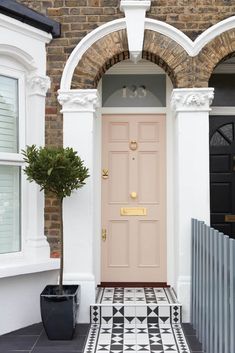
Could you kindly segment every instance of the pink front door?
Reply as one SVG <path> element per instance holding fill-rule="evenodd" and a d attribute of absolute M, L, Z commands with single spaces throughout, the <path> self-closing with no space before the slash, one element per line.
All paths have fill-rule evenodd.
<path fill-rule="evenodd" d="M 166 194 L 165 141 L 165 115 L 103 115 L 102 140 L 102 246 L 102 282 L 166 282 L 166 243 L 165 222 Z"/>

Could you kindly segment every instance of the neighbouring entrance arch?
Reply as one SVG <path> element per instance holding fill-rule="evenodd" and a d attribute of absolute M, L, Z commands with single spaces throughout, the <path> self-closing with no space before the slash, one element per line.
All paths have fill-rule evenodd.
<path fill-rule="evenodd" d="M 175 137 L 175 154 L 172 158 L 176 177 L 171 190 L 174 195 L 174 204 L 173 204 L 175 224 L 174 232 L 175 244 L 175 262 L 174 266 L 175 276 L 171 279 L 171 283 L 175 288 L 179 298 L 184 305 L 184 321 L 189 320 L 190 279 L 190 220 L 192 216 L 209 221 L 209 200 L 208 129 L 208 116 L 209 106 L 213 98 L 213 89 L 207 89 L 209 73 L 224 54 L 220 51 L 217 56 L 215 45 L 224 42 L 224 48 L 228 51 L 233 50 L 233 30 L 235 22 L 233 17 L 223 21 L 207 30 L 193 42 L 178 30 L 171 26 L 162 22 L 144 18 L 145 39 L 141 49 L 145 58 L 159 64 L 168 73 L 175 87 L 171 100 L 173 108 L 168 110 L 175 113 L 176 121 L 173 133 Z M 66 64 L 62 77 L 58 100 L 61 104 L 64 117 L 64 145 L 74 147 L 86 162 L 91 172 L 91 177 L 84 190 L 75 194 L 65 205 L 65 230 L 67 234 L 65 248 L 69 259 L 65 266 L 65 281 L 82 283 L 82 300 L 81 321 L 86 321 L 88 316 L 88 304 L 94 301 L 97 279 L 94 275 L 96 264 L 96 244 L 94 239 L 100 239 L 101 224 L 96 213 L 96 207 L 100 199 L 100 191 L 97 187 L 100 183 L 100 173 L 94 173 L 100 164 L 94 156 L 97 152 L 94 131 L 98 130 L 96 117 L 100 114 L 100 100 L 97 86 L 99 79 L 107 69 L 118 61 L 128 57 L 130 43 L 126 33 L 127 19 L 120 19 L 101 26 L 86 36 L 74 50 Z M 226 46 L 225 37 L 231 39 L 231 46 L 229 50 Z M 200 136 L 201 144 L 199 148 L 195 136 Z M 193 168 L 187 168 L 193 159 Z M 74 232 L 82 235 L 78 237 L 74 236 Z M 204 61 L 209 65 L 204 67 Z M 200 164 L 201 169 L 195 168 Z M 77 255 L 78 248 L 80 256 Z"/>

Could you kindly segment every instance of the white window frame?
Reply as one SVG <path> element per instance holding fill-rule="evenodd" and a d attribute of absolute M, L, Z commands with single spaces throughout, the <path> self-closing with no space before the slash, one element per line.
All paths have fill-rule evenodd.
<path fill-rule="evenodd" d="M 17 129 L 18 137 L 18 153 L 10 153 L 0 152 L 0 165 L 16 166 L 21 168 L 20 175 L 20 186 L 19 190 L 20 196 L 20 212 L 19 216 L 20 226 L 20 249 L 19 251 L 0 254 L 0 260 L 7 260 L 19 258 L 23 257 L 25 245 L 25 241 L 24 236 L 25 232 L 24 221 L 25 208 L 24 207 L 25 203 L 24 196 L 24 187 L 25 179 L 23 175 L 23 166 L 24 164 L 23 157 L 20 151 L 25 148 L 26 143 L 25 138 L 26 114 L 26 73 L 18 68 L 19 65 L 16 62 L 16 68 L 9 67 L 2 63 L 0 57 L 0 75 L 11 78 L 16 79 L 18 83 L 18 125 Z M 12 64 L 11 59 L 8 64 Z"/>

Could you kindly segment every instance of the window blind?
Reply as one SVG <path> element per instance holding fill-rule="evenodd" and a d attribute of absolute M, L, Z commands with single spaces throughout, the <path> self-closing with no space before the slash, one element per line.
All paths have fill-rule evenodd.
<path fill-rule="evenodd" d="M 16 79 L 0 75 L 0 152 L 14 153 L 18 153 L 18 132 L 17 134 L 18 126 L 18 80 Z"/>
<path fill-rule="evenodd" d="M 20 216 L 19 218 L 20 210 L 20 167 L 14 166 L 0 165 L 0 253 L 6 253 L 15 252 L 20 250 Z"/>
<path fill-rule="evenodd" d="M 15 252 L 19 251 L 21 246 L 20 241 L 21 241 L 20 210 L 20 166 L 11 165 L 11 162 L 2 164 L 1 159 L 2 153 L 18 153 L 18 80 L 7 76 L 0 75 L 0 254 Z"/>

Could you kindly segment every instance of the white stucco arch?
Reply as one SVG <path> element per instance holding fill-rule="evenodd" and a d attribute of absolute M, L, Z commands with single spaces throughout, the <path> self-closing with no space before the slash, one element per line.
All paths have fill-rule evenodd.
<path fill-rule="evenodd" d="M 205 45 L 217 36 L 231 29 L 235 28 L 235 16 L 232 16 L 210 27 L 200 35 L 193 41 L 181 31 L 169 24 L 153 19 L 145 18 L 145 28 L 164 35 L 172 39 L 177 43 L 192 57 L 197 55 Z M 86 51 L 97 41 L 107 35 L 114 32 L 127 28 L 126 18 L 122 18 L 104 24 L 94 30 L 85 36 L 73 50 L 64 68 L 61 80 L 60 91 L 63 92 L 70 90 L 73 73 L 81 58 Z"/>
<path fill-rule="evenodd" d="M 62 106 L 64 146 L 73 147 L 80 155 L 91 171 L 91 176 L 85 188 L 80 192 L 75 192 L 71 198 L 66 201 L 64 209 L 64 228 L 67 235 L 65 243 L 65 253 L 70 258 L 65 267 L 65 283 L 81 283 L 82 310 L 80 316 L 81 322 L 89 322 L 89 305 L 95 301 L 95 285 L 101 281 L 94 267 L 99 267 L 100 259 L 96 249 L 99 247 L 101 223 L 100 210 L 101 198 L 100 179 L 101 161 L 94 156 L 94 150 L 99 151 L 101 136 L 99 124 L 100 112 L 97 108 L 100 103 L 98 89 L 71 89 L 72 78 L 75 69 L 84 54 L 94 43 L 110 33 L 126 29 L 129 43 L 129 49 L 135 47 L 130 41 L 130 37 L 135 42 L 134 36 L 128 36 L 128 25 L 131 25 L 127 17 L 106 23 L 95 29 L 82 39 L 72 52 L 65 66 L 62 76 L 58 100 Z M 179 299 L 184 307 L 184 320 L 188 322 L 190 314 L 190 290 L 191 282 L 190 263 L 191 259 L 190 242 L 191 216 L 208 221 L 209 217 L 209 181 L 208 122 L 211 88 L 173 89 L 172 103 L 174 102 L 174 114 L 169 107 L 169 116 L 175 114 L 176 122 L 173 134 L 177 135 L 176 147 L 172 153 L 172 159 L 176 164 L 173 191 L 175 195 L 174 222 L 175 227 L 171 235 L 176 240 L 175 258 L 170 261 L 174 273 L 168 283 L 176 289 Z M 187 37 L 183 32 L 164 22 L 143 17 L 144 29 L 153 31 L 164 35 L 172 39 L 186 51 L 189 56 L 193 57 L 197 55 L 204 46 L 217 36 L 235 27 L 235 15 L 209 28 L 194 41 Z M 191 158 L 203 167 L 195 171 L 191 168 L 186 168 L 185 160 Z M 198 142 L 194 139 L 195 133 L 201 134 L 201 130 L 204 132 L 200 149 L 192 145 Z M 86 234 L 86 241 L 73 235 L 76 228 L 76 234 Z M 191 188 L 190 180 L 196 181 L 197 187 Z M 194 203 L 186 198 L 193 195 Z M 194 151 L 193 157 L 187 151 Z M 195 95 L 198 99 L 195 104 Z M 192 149 L 187 148 L 191 145 Z"/>
<path fill-rule="evenodd" d="M 36 66 L 33 58 L 31 55 L 20 48 L 13 45 L 4 44 L 0 44 L 0 55 L 8 56 L 9 57 L 15 60 L 24 66 L 27 70 L 27 71 L 31 71 L 36 70 Z"/>

